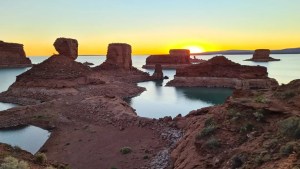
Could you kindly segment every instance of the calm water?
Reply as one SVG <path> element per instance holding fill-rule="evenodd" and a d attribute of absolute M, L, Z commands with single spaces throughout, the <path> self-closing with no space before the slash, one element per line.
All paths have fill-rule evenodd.
<path fill-rule="evenodd" d="M 13 146 L 17 146 L 24 150 L 25 150 L 33 154 L 35 154 L 40 149 L 50 136 L 50 132 L 34 126 L 26 126 L 26 127 L 10 129 L 0 130 L 0 142 L 9 144 Z"/>
<path fill-rule="evenodd" d="M 175 116 L 180 113 L 180 114 L 185 115 L 192 110 L 204 107 L 223 103 L 226 97 L 230 96 L 232 91 L 228 89 L 218 89 L 196 88 L 184 88 L 164 87 L 168 79 L 161 82 L 149 82 L 139 83 L 139 86 L 145 87 L 148 90 L 144 92 L 141 95 L 131 99 L 130 102 L 131 106 L 136 109 L 139 115 L 145 117 L 155 118 L 167 116 Z M 235 62 L 245 65 L 260 65 L 268 68 L 269 76 L 276 79 L 280 83 L 287 83 L 292 80 L 300 78 L 300 55 L 274 55 L 271 57 L 282 59 L 278 62 L 258 63 L 243 60 L 253 57 L 250 55 L 227 55 L 228 58 Z M 0 77 L 1 81 L 0 86 L 0 92 L 5 91 L 15 80 L 16 76 L 27 70 L 29 68 L 22 68 L 20 69 L 0 69 Z M 105 56 L 82 56 L 78 57 L 77 61 L 82 62 L 88 61 L 97 65 L 101 64 L 105 60 Z M 153 73 L 153 70 L 148 70 L 142 69 L 142 66 L 145 62 L 146 56 L 135 56 L 133 59 L 133 65 L 138 68 L 151 74 Z M 46 59 L 46 57 L 30 57 L 33 63 L 39 63 Z M 175 70 L 164 70 L 164 74 L 168 76 L 172 79 L 175 73 Z M 207 55 L 205 56 L 195 56 L 199 58 L 207 60 L 211 58 L 215 55 Z M 0 111 L 11 107 L 10 105 L 6 105 L 0 104 Z"/>

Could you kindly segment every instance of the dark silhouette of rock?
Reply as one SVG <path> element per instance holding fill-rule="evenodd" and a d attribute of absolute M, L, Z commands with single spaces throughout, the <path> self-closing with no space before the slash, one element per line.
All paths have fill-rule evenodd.
<path fill-rule="evenodd" d="M 156 64 L 155 66 L 155 70 L 152 76 L 155 80 L 163 80 L 164 78 L 162 68 L 160 64 Z"/>
<path fill-rule="evenodd" d="M 130 45 L 125 43 L 112 43 L 110 44 L 109 44 L 108 48 L 106 61 L 102 64 L 100 65 L 99 69 L 105 70 L 118 69 L 126 70 L 130 70 L 132 69 L 132 65 L 131 52 L 132 50 Z"/>
<path fill-rule="evenodd" d="M 271 57 L 270 56 L 271 51 L 268 49 L 259 49 L 255 50 L 255 51 L 253 55 L 253 58 L 245 60 L 247 61 L 262 62 L 276 61 L 280 61 L 280 59 L 275 59 Z"/>
<path fill-rule="evenodd" d="M 94 64 L 90 62 L 87 62 L 87 61 L 82 64 L 88 66 L 93 66 Z"/>
<path fill-rule="evenodd" d="M 205 62 L 198 64 L 192 65 L 182 68 L 176 69 L 176 74 L 174 80 L 170 81 L 167 85 L 172 86 L 191 86 L 214 87 L 243 88 L 245 89 L 250 88 L 270 88 L 278 85 L 277 80 L 268 78 L 267 68 L 260 66 L 244 66 L 233 62 L 229 60 L 223 56 L 217 56 Z"/>
<path fill-rule="evenodd" d="M 32 66 L 32 64 L 29 58 L 26 58 L 26 55 L 22 44 L 12 43 L 8 43 L 1 41 L 0 42 L 0 67 L 27 67 Z"/>
<path fill-rule="evenodd" d="M 57 38 L 53 45 L 60 55 L 63 55 L 68 57 L 74 60 L 78 57 L 78 43 L 76 39 L 64 38 Z"/>
<path fill-rule="evenodd" d="M 184 66 L 189 65 L 191 64 L 190 55 L 190 51 L 186 49 L 171 49 L 168 55 L 150 55 L 146 60 L 146 65 L 143 66 L 143 68 L 150 69 L 154 69 L 156 64 L 161 64 L 162 66 L 162 68 L 168 68 L 173 69 L 171 68 L 176 68 Z"/>

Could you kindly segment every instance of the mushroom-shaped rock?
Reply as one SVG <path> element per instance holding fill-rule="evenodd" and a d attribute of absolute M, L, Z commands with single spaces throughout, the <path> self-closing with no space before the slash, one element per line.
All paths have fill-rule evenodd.
<path fill-rule="evenodd" d="M 66 56 L 74 60 L 78 57 L 78 43 L 76 39 L 64 38 L 57 38 L 53 45 L 59 54 L 62 55 Z"/>

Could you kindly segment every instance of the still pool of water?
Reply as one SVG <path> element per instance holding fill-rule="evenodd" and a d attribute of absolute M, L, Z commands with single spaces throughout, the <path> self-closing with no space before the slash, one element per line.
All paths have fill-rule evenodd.
<path fill-rule="evenodd" d="M 33 154 L 34 154 L 39 151 L 39 150 L 44 144 L 50 136 L 51 133 L 49 131 L 33 126 L 28 126 L 24 127 L 21 127 L 9 129 L 1 129 L 0 132 L 0 142 L 8 144 L 12 146 L 17 146 L 24 150 L 25 150 Z"/>
<path fill-rule="evenodd" d="M 200 108 L 212 106 L 218 104 L 222 104 L 228 96 L 229 97 L 232 93 L 232 89 L 216 88 L 186 88 L 182 87 L 178 88 L 172 87 L 167 87 L 163 86 L 164 82 L 162 81 L 157 81 L 155 82 L 147 82 L 139 83 L 139 86 L 147 88 L 147 90 L 140 95 L 136 97 L 129 99 L 128 101 L 133 108 L 136 109 L 137 114 L 142 117 L 159 118 L 166 116 L 176 117 L 179 114 L 184 115 L 188 114 L 191 110 L 195 110 Z"/>
<path fill-rule="evenodd" d="M 0 111 L 6 110 L 17 106 L 16 104 L 6 103 L 4 103 L 0 102 Z"/>

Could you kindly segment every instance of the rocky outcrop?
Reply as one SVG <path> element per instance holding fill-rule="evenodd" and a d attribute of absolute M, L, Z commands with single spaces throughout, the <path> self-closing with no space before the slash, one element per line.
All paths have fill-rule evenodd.
<path fill-rule="evenodd" d="M 152 55 L 146 58 L 146 65 L 143 66 L 143 68 L 148 69 L 154 69 L 156 64 L 161 64 L 162 66 L 162 68 L 172 69 L 185 66 L 191 64 L 190 57 L 190 51 L 185 49 L 171 49 L 168 55 Z"/>
<path fill-rule="evenodd" d="M 271 57 L 270 56 L 270 50 L 268 49 L 259 49 L 255 50 L 255 51 L 252 58 L 250 59 L 245 60 L 247 61 L 262 62 L 276 61 L 280 61 L 280 59 L 275 59 Z"/>
<path fill-rule="evenodd" d="M 117 70 L 113 70 L 106 74 L 105 71 L 95 71 L 81 63 L 74 61 L 73 57 L 62 55 L 53 55 L 38 65 L 34 65 L 31 69 L 18 76 L 16 82 L 12 85 L 11 85 L 7 91 L 0 94 L 0 100 L 4 102 L 9 102 L 19 104 L 34 104 L 59 98 L 71 96 L 80 96 L 84 95 L 91 96 L 95 96 L 107 94 L 123 97 L 130 95 L 132 96 L 138 94 L 144 90 L 133 84 L 127 84 L 129 83 L 142 81 L 150 77 L 148 74 L 138 71 L 134 68 L 128 73 Z"/>
<path fill-rule="evenodd" d="M 74 60 L 78 57 L 78 43 L 76 39 L 64 38 L 57 38 L 53 45 L 54 45 L 55 49 L 58 51 L 59 55 L 63 55 L 68 57 Z"/>
<path fill-rule="evenodd" d="M 155 70 L 152 76 L 153 79 L 158 80 L 163 80 L 164 78 L 163 74 L 162 67 L 160 64 L 156 64 L 155 66 Z"/>
<path fill-rule="evenodd" d="M 22 44 L 12 43 L 8 43 L 1 41 L 0 42 L 0 68 L 3 67 L 28 67 L 32 66 L 31 60 L 28 58 L 26 58 L 26 55 Z"/>
<path fill-rule="evenodd" d="M 181 86 L 196 87 L 194 86 L 203 87 L 221 87 L 241 89 L 262 88 L 272 88 L 278 86 L 277 80 L 268 78 L 267 68 L 259 66 L 243 66 L 237 63 L 232 62 L 223 56 L 218 56 L 211 59 L 206 62 L 200 64 L 192 65 L 182 68 L 176 70 L 176 74 L 174 80 L 171 81 L 166 85 L 171 86 Z"/>
<path fill-rule="evenodd" d="M 172 153 L 174 164 L 173 168 L 176 169 L 229 168 L 233 169 L 242 168 L 294 168 L 299 165 L 299 155 L 300 151 L 299 136 L 296 131 L 300 129 L 300 117 L 299 119 L 300 108 L 294 103 L 299 102 L 300 94 L 300 80 L 296 80 L 287 85 L 281 86 L 274 90 L 263 90 L 258 91 L 252 90 L 236 90 L 232 96 L 222 105 L 191 111 L 186 117 L 177 119 L 177 125 L 186 132 L 175 148 Z"/>
<path fill-rule="evenodd" d="M 109 44 L 107 52 L 107 57 L 105 62 L 96 68 L 96 69 L 107 70 L 113 70 L 118 69 L 123 70 L 127 70 L 127 71 L 132 69 L 132 63 L 131 54 L 132 50 L 130 45 L 125 43 L 112 43 L 110 44 Z"/>

